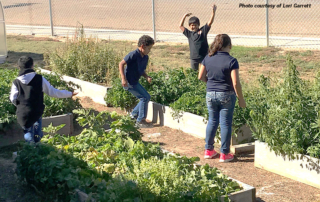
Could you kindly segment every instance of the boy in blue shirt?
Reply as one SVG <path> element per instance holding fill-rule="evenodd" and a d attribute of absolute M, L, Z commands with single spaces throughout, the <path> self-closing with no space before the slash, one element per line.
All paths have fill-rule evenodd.
<path fill-rule="evenodd" d="M 182 18 L 179 26 L 183 33 L 188 39 L 190 51 L 190 58 L 191 68 L 197 71 L 198 71 L 199 67 L 199 65 L 208 53 L 208 48 L 207 35 L 210 30 L 212 24 L 214 19 L 215 13 L 217 8 L 215 4 L 212 7 L 212 14 L 210 19 L 207 24 L 206 24 L 202 27 L 199 30 L 200 24 L 200 22 L 198 18 L 194 16 L 189 19 L 189 26 L 191 30 L 191 31 L 184 27 L 184 22 L 186 17 L 190 16 L 193 13 L 186 13 Z"/>
<path fill-rule="evenodd" d="M 138 40 L 138 48 L 127 55 L 124 58 L 119 64 L 119 69 L 121 76 L 122 86 L 140 100 L 139 102 L 133 110 L 130 116 L 137 119 L 136 125 L 141 128 L 145 128 L 150 127 L 145 120 L 147 115 L 148 105 L 149 100 L 150 102 L 150 95 L 145 89 L 139 82 L 140 77 L 143 76 L 150 83 L 152 82 L 152 78 L 147 75 L 145 71 L 148 63 L 148 54 L 153 46 L 155 41 L 150 36 L 144 35 Z"/>

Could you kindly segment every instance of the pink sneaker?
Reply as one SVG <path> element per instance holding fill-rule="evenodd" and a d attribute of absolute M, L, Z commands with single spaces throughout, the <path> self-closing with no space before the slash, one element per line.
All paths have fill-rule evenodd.
<path fill-rule="evenodd" d="M 230 153 L 228 154 L 221 153 L 220 155 L 220 159 L 219 162 L 228 162 L 233 160 L 234 158 L 235 157 L 231 154 Z"/>
<path fill-rule="evenodd" d="M 214 157 L 218 154 L 215 150 L 205 150 L 205 153 L 204 158 L 206 159 L 210 159 Z"/>

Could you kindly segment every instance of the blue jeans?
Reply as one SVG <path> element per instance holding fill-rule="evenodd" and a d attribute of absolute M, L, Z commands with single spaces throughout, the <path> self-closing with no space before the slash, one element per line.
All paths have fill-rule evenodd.
<path fill-rule="evenodd" d="M 148 108 L 148 102 L 149 102 L 151 97 L 150 95 L 140 83 L 137 83 L 139 84 L 129 86 L 128 91 L 131 93 L 140 100 L 138 104 L 136 105 L 131 114 L 136 117 L 137 115 L 137 122 L 141 122 L 142 120 L 146 119 Z"/>
<path fill-rule="evenodd" d="M 42 126 L 42 117 L 40 117 L 31 127 L 27 128 L 23 128 L 25 136 L 25 140 L 28 142 L 36 142 L 34 143 L 40 142 L 41 138 L 43 137 Z"/>
<path fill-rule="evenodd" d="M 232 122 L 234 109 L 236 100 L 236 94 L 232 91 L 225 92 L 207 92 L 206 99 L 209 114 L 209 118 L 206 130 L 206 137 L 205 141 L 206 141 L 205 149 L 213 150 L 214 146 L 213 146 L 216 133 L 219 124 L 220 122 L 221 134 L 221 147 L 220 152 L 226 154 L 230 153 L 230 146 L 232 130 Z"/>

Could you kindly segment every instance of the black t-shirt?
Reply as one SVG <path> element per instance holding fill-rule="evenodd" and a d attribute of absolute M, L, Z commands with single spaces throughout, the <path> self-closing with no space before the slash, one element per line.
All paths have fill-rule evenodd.
<path fill-rule="evenodd" d="M 208 48 L 207 35 L 210 30 L 211 27 L 206 24 L 204 26 L 200 28 L 200 33 L 199 35 L 198 33 L 199 31 L 195 32 L 191 31 L 186 28 L 185 28 L 183 33 L 188 39 L 190 51 L 190 59 L 202 59 L 206 56 L 208 52 Z"/>
<path fill-rule="evenodd" d="M 211 92 L 214 91 L 219 92 L 234 91 L 234 90 L 231 77 L 231 71 L 235 69 L 239 69 L 239 65 L 237 59 L 229 55 L 229 53 L 227 52 L 218 51 L 217 53 L 212 56 L 207 55 L 202 62 L 202 63 L 205 67 L 206 68 L 208 81 L 207 82 L 207 92 Z"/>

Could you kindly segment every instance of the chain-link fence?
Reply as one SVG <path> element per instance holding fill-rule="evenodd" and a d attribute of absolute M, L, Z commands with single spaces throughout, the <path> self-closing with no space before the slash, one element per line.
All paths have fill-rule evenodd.
<path fill-rule="evenodd" d="M 218 6 L 214 22 L 208 36 L 210 43 L 216 34 L 225 33 L 231 35 L 234 45 L 259 46 L 274 46 L 320 49 L 320 0 L 285 0 L 244 0 L 240 1 L 232 0 L 160 0 L 129 0 L 125 1 L 115 0 L 1 0 L 4 8 L 8 33 L 41 34 L 51 34 L 51 19 L 54 35 L 72 35 L 75 27 L 81 23 L 84 27 L 87 35 L 94 35 L 101 38 L 125 40 L 136 40 L 143 34 L 155 36 L 158 41 L 181 42 L 188 42 L 179 29 L 179 22 L 185 13 L 190 12 L 199 18 L 201 25 L 205 24 L 211 16 L 213 2 Z M 188 27 L 187 18 L 184 26 Z"/>

